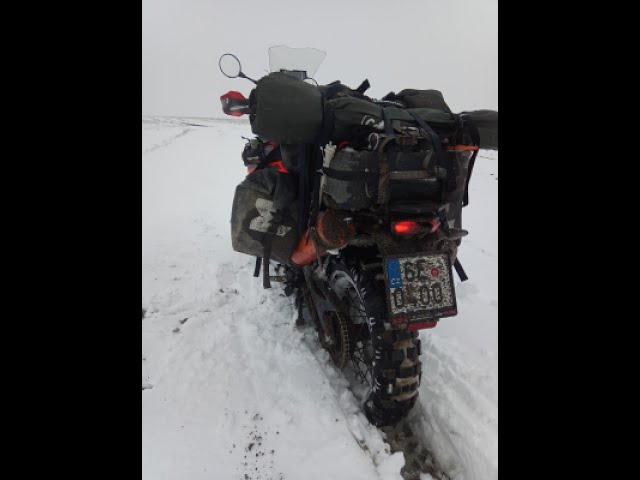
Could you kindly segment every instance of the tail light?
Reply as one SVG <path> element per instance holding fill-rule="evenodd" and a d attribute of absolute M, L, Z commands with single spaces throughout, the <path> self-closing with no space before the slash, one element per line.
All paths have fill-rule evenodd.
<path fill-rule="evenodd" d="M 438 230 L 440 226 L 440 222 L 434 219 L 428 222 L 405 221 L 393 222 L 391 224 L 392 232 L 397 235 L 402 236 L 412 236 L 421 233 L 432 233 Z"/>
<path fill-rule="evenodd" d="M 401 235 L 414 235 L 422 231 L 422 226 L 416 222 L 412 221 L 403 221 L 399 222 L 392 222 L 392 230 L 394 234 Z"/>

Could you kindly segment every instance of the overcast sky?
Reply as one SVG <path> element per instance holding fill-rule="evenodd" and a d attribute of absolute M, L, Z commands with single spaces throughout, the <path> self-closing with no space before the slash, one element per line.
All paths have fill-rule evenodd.
<path fill-rule="evenodd" d="M 355 88 L 367 77 L 372 85 L 366 94 L 376 98 L 407 88 L 441 90 L 453 112 L 483 108 L 498 109 L 498 15 L 497 0 L 328 0 L 313 2 L 296 0 L 142 0 L 142 115 L 223 117 L 218 96 L 229 90 L 238 90 L 248 96 L 253 84 L 247 80 L 226 78 L 218 70 L 218 58 L 224 53 L 234 53 L 242 62 L 243 71 L 250 77 L 258 79 L 269 69 L 268 50 L 270 46 L 283 44 L 293 47 L 314 47 L 325 51 L 327 55 L 314 77 L 321 84 L 336 80 Z"/>

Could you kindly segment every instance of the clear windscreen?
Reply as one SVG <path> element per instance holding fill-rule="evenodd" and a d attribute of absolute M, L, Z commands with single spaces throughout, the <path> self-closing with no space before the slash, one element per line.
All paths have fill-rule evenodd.
<path fill-rule="evenodd" d="M 296 76 L 313 77 L 326 55 L 326 52 L 313 48 L 308 47 L 302 48 L 294 48 L 283 45 L 271 47 L 269 50 L 269 62 L 270 72 L 276 72 L 284 70 L 291 72 L 296 72 Z"/>

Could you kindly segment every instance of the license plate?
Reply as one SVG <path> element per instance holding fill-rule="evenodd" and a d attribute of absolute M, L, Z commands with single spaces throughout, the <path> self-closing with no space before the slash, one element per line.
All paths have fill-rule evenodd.
<path fill-rule="evenodd" d="M 434 321 L 440 318 L 453 316 L 457 314 L 457 306 L 450 259 L 448 253 L 429 253 L 402 255 L 392 258 L 386 258 L 384 265 L 387 287 L 390 318 L 392 324 L 425 321 Z"/>

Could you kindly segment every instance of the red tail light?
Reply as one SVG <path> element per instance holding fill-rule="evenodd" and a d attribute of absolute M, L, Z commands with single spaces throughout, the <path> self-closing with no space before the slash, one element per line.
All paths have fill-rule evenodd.
<path fill-rule="evenodd" d="M 419 223 L 412 221 L 402 221 L 398 222 L 392 222 L 392 229 L 393 233 L 400 235 L 413 235 L 418 233 L 422 231 L 423 227 Z"/>
<path fill-rule="evenodd" d="M 439 229 L 440 223 L 438 220 L 432 220 L 432 221 L 423 223 L 419 223 L 414 221 L 408 221 L 392 222 L 391 226 L 392 228 L 392 232 L 397 235 L 402 235 L 409 236 L 424 232 L 432 233 Z"/>

